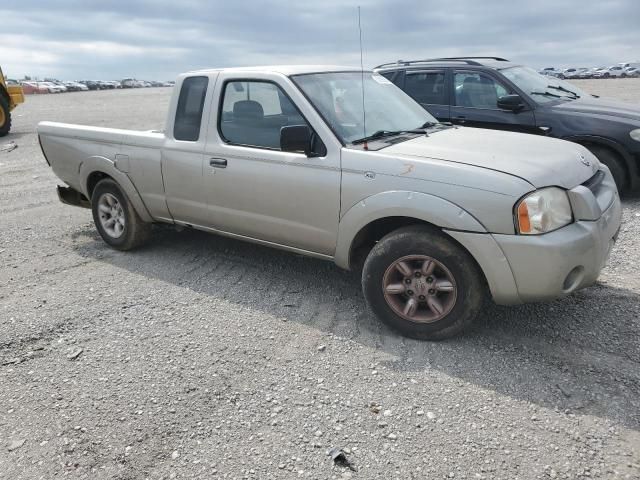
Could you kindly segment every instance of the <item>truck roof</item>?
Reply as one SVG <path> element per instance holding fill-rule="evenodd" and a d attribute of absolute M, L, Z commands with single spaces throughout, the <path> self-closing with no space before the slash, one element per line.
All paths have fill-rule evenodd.
<path fill-rule="evenodd" d="M 360 71 L 360 67 L 355 67 L 332 65 L 277 65 L 273 66 L 260 66 L 244 67 L 222 68 L 218 68 L 198 70 L 188 72 L 188 74 L 199 73 L 228 72 L 250 72 L 277 73 L 289 76 L 291 75 L 317 73 L 351 71 Z"/>

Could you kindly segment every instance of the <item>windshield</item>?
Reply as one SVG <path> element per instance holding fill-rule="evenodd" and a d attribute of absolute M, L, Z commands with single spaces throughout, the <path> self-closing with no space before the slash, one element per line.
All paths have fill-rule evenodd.
<path fill-rule="evenodd" d="M 561 99 L 574 99 L 577 97 L 588 96 L 588 94 L 575 86 L 560 79 L 541 75 L 529 67 L 517 66 L 500 70 L 503 75 L 514 83 L 519 88 L 532 97 L 537 103 L 544 103 Z"/>
<path fill-rule="evenodd" d="M 291 78 L 303 92 L 333 130 L 339 136 L 343 143 L 350 143 L 379 132 L 396 132 L 417 129 L 428 123 L 437 123 L 437 120 L 401 90 L 381 75 L 369 72 L 364 72 L 364 80 L 361 72 L 339 72 L 296 75 Z M 366 132 L 363 123 L 363 84 L 364 86 L 364 102 L 366 114 Z"/>

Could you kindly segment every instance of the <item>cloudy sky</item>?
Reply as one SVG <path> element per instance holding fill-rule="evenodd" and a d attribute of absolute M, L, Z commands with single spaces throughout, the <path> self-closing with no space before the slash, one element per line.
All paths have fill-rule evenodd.
<path fill-rule="evenodd" d="M 260 1 L 200 0 L 21 0 L 0 2 L 0 64 L 9 77 L 51 76 L 63 79 L 119 79 L 130 76 L 142 79 L 170 80 L 181 71 L 209 67 L 294 63 L 334 63 L 356 65 L 359 61 L 356 5 L 362 5 L 365 67 L 402 59 L 468 55 L 498 55 L 535 66 L 604 66 L 623 61 L 640 60 L 640 0 L 422 0 L 418 1 L 370 0 L 266 0 Z"/>

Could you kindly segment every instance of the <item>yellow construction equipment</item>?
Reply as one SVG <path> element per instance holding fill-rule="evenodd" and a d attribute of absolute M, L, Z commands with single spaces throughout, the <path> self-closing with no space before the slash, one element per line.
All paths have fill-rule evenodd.
<path fill-rule="evenodd" d="M 0 137 L 7 135 L 11 127 L 11 111 L 19 104 L 24 102 L 24 93 L 21 85 L 16 83 L 10 82 L 5 78 L 1 68 L 0 69 Z"/>

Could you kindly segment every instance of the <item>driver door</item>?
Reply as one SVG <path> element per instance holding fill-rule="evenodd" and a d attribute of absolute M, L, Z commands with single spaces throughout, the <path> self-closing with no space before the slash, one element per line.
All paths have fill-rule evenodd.
<path fill-rule="evenodd" d="M 324 155 L 307 157 L 304 153 L 284 152 L 280 150 L 280 131 L 283 126 L 306 125 L 317 132 L 317 128 L 310 124 L 285 90 L 277 82 L 262 78 L 231 78 L 218 81 L 216 98 L 221 98 L 218 117 L 210 121 L 217 128 L 211 128 L 204 155 L 204 185 L 209 213 L 209 225 L 214 229 L 262 241 L 324 255 L 334 255 L 340 203 L 340 162 L 339 151 L 324 148 Z"/>
<path fill-rule="evenodd" d="M 497 101 L 499 97 L 513 93 L 509 88 L 485 72 L 469 70 L 454 70 L 452 77 L 453 83 L 452 95 L 451 118 L 452 123 L 464 126 L 521 132 L 526 133 L 540 133 L 536 126 L 534 112 L 528 107 L 516 112 L 498 108 Z"/>

